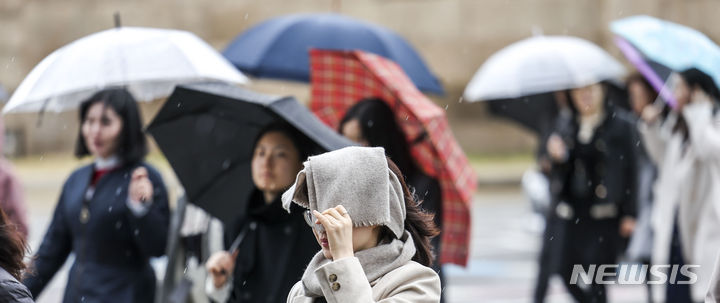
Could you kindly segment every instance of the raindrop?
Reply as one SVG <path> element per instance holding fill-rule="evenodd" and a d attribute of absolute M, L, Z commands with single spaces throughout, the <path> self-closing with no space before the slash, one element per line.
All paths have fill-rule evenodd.
<path fill-rule="evenodd" d="M 187 273 L 187 269 L 189 268 L 185 267 L 183 273 L 186 274 Z"/>
<path fill-rule="evenodd" d="M 83 295 L 81 298 L 81 302 L 84 302 L 85 301 L 85 297 Z"/>
<path fill-rule="evenodd" d="M 247 281 L 248 280 L 244 280 L 242 284 L 244 287 L 246 285 Z"/>
<path fill-rule="evenodd" d="M 641 142 L 639 140 L 636 142 L 636 146 L 640 146 Z"/>
<path fill-rule="evenodd" d="M 113 208 L 111 205 L 108 209 L 108 212 L 111 213 Z"/>
<path fill-rule="evenodd" d="M 122 226 L 122 222 L 121 221 L 117 221 L 115 225 L 115 228 L 119 230 Z"/>
<path fill-rule="evenodd" d="M 247 20 L 249 16 L 249 13 L 246 13 L 244 17 L 244 20 Z"/>
<path fill-rule="evenodd" d="M 369 120 L 367 123 L 368 127 L 372 127 L 374 125 L 374 121 L 373 120 Z"/>
<path fill-rule="evenodd" d="M 139 235 L 139 230 L 137 229 L 134 230 L 134 235 L 137 236 Z"/>
<path fill-rule="evenodd" d="M 458 103 L 462 103 L 464 100 L 465 99 L 461 96 L 458 101 Z"/>
<path fill-rule="evenodd" d="M 67 128 L 67 124 L 64 124 L 63 126 L 63 130 L 66 130 Z"/>
<path fill-rule="evenodd" d="M 45 160 L 44 159 L 44 155 L 41 155 L 39 159 L 41 161 Z"/>
<path fill-rule="evenodd" d="M 123 177 L 125 178 L 123 179 L 127 179 L 129 177 L 129 173 L 126 172 Z"/>
<path fill-rule="evenodd" d="M 227 170 L 230 166 L 231 165 L 231 161 L 229 159 L 225 159 L 227 160 L 224 160 L 222 164 L 222 168 L 223 170 Z"/>
<path fill-rule="evenodd" d="M 118 187 L 116 190 L 116 196 L 119 196 L 122 192 L 122 187 Z"/>
<path fill-rule="evenodd" d="M 598 240 L 600 243 L 603 242 L 604 238 L 603 237 L 599 237 Z"/>
<path fill-rule="evenodd" d="M 549 240 L 552 241 L 554 238 L 554 236 L 551 236 Z"/>
<path fill-rule="evenodd" d="M 449 106 L 450 105 L 446 105 L 445 108 L 445 110 L 447 110 Z"/>
<path fill-rule="evenodd" d="M 580 220 L 581 219 L 577 218 L 576 217 L 575 224 L 578 224 Z"/>
<path fill-rule="evenodd" d="M 15 62 L 15 57 L 11 57 L 11 62 Z"/>
<path fill-rule="evenodd" d="M 620 155 L 619 159 L 620 157 L 620 160 L 624 160 L 624 155 Z"/>
<path fill-rule="evenodd" d="M 176 108 L 181 108 L 182 107 L 182 103 L 180 102 L 178 102 L 176 106 L 178 107 Z"/>
<path fill-rule="evenodd" d="M 405 120 L 407 121 L 409 118 L 410 117 L 406 115 Z"/>

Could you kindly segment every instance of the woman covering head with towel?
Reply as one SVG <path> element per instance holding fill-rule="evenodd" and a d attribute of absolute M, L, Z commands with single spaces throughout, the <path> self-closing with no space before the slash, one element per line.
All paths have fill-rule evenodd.
<path fill-rule="evenodd" d="M 305 217 L 322 249 L 310 262 L 301 279 L 290 291 L 287 302 L 377 302 L 439 302 L 441 290 L 439 276 L 429 267 L 433 259 L 429 239 L 438 233 L 430 215 L 421 211 L 414 200 L 397 166 L 387 159 L 383 148 L 350 147 L 308 158 L 294 185 L 282 195 L 283 207 L 289 210 L 293 202 L 307 209 Z"/>

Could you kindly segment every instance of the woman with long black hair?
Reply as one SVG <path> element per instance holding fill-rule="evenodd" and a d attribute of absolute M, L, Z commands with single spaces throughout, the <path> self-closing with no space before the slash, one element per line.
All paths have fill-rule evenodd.
<path fill-rule="evenodd" d="M 414 160 L 410 151 L 411 146 L 408 142 L 405 135 L 395 119 L 395 115 L 392 110 L 384 100 L 377 98 L 368 98 L 359 101 L 346 112 L 339 125 L 339 132 L 351 140 L 368 147 L 383 147 L 387 155 L 397 166 L 403 174 L 410 189 L 421 203 L 421 208 L 434 215 L 434 224 L 442 230 L 442 190 L 438 180 L 425 174 Z M 441 235 L 432 239 L 431 243 L 434 251 L 434 260 L 433 265 L 443 281 L 444 277 L 439 260 L 441 248 Z"/>
<path fill-rule="evenodd" d="M 80 105 L 80 125 L 75 154 L 79 159 L 88 155 L 93 156 L 93 163 L 75 170 L 65 182 L 48 229 L 30 267 L 32 271 L 23 281 L 35 297 L 39 295 L 71 253 L 75 255 L 62 302 L 153 302 L 156 280 L 149 258 L 164 255 L 169 220 L 168 197 L 160 174 L 143 160 L 147 152 L 147 145 L 136 100 L 123 88 L 112 88 L 98 92 Z"/>
<path fill-rule="evenodd" d="M 206 265 L 209 274 L 206 283 L 206 293 L 216 302 L 246 303 L 255 302 L 284 302 L 287 293 L 301 274 L 306 264 L 318 250 L 317 245 L 312 242 L 313 234 L 305 228 L 305 220 L 299 207 L 293 207 L 293 211 L 289 213 L 284 210 L 280 198 L 281 194 L 292 185 L 295 177 L 310 153 L 314 144 L 305 136 L 287 123 L 272 123 L 261 130 L 253 143 L 254 149 L 251 161 L 251 172 L 254 189 L 247 204 L 246 214 L 224 228 L 226 250 L 216 252 L 207 260 Z"/>
<path fill-rule="evenodd" d="M 696 270 L 697 282 L 692 285 L 677 283 L 656 286 L 653 296 L 669 302 L 702 302 L 708 289 L 717 254 L 720 248 L 720 193 L 717 189 L 720 181 L 720 116 L 719 111 L 720 91 L 711 77 L 699 69 L 691 68 L 673 76 L 672 82 L 675 105 L 666 118 L 662 119 L 662 110 L 654 106 L 648 106 L 643 111 L 640 129 L 649 154 L 658 166 L 659 174 L 654 193 L 655 202 L 651 220 L 655 238 L 652 259 L 653 264 L 689 265 L 701 265 Z M 688 277 L 682 277 L 685 282 Z"/>

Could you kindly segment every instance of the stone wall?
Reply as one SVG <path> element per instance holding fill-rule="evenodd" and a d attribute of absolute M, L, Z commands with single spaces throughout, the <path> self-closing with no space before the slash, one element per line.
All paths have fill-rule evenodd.
<path fill-rule="evenodd" d="M 183 29 L 193 32 L 220 50 L 245 29 L 271 17 L 292 13 L 338 11 L 347 15 L 386 26 L 404 36 L 419 52 L 444 84 L 448 94 L 444 98 L 433 97 L 438 104 L 448 107 L 448 114 L 459 141 L 471 153 L 488 152 L 495 153 L 531 151 L 534 143 L 530 135 L 512 124 L 487 116 L 483 104 L 458 103 L 466 83 L 488 56 L 510 43 L 530 36 L 534 33 L 575 35 L 596 42 L 621 58 L 612 44 L 608 21 L 636 14 L 648 14 L 688 25 L 704 32 L 716 41 L 720 41 L 720 25 L 716 15 L 720 8 L 720 1 L 708 0 L 374 0 L 361 1 L 313 0 L 267 0 L 259 1 L 225 0 L 203 1 L 179 0 L 170 1 L 150 0 L 99 1 L 95 0 L 1 0 L 0 9 L 0 83 L 12 91 L 35 64 L 55 49 L 81 37 L 113 26 L 113 12 L 120 12 L 124 26 L 140 26 Z M 37 116 L 30 114 L 5 116 L 8 131 L 20 135 L 18 151 L 31 154 L 72 150 L 77 130 L 76 113 L 64 113 L 59 115 L 46 114 L 41 125 L 37 127 Z M 249 87 L 260 91 L 293 94 L 306 101 L 308 94 L 307 85 L 258 80 Z M 144 106 L 146 119 L 151 117 L 158 104 Z"/>

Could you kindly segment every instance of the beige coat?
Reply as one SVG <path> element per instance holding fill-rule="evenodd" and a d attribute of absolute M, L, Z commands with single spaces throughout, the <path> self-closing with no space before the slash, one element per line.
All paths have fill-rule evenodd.
<path fill-rule="evenodd" d="M 641 123 L 640 128 L 649 155 L 658 164 L 659 176 L 654 188 L 655 201 L 651 221 L 655 236 L 653 247 L 652 264 L 668 264 L 674 218 L 677 213 L 682 249 L 686 264 L 701 265 L 692 271 L 698 275 L 697 283 L 691 285 L 691 291 L 694 301 L 702 301 L 708 289 L 720 245 L 720 183 L 720 114 L 713 115 L 711 104 L 692 103 L 684 107 L 683 115 L 688 124 L 690 143 L 684 152 L 683 141 L 680 134 L 671 132 L 676 119 L 671 115 L 666 123 L 645 125 Z M 665 285 L 654 285 L 654 297 L 663 299 L 665 295 Z"/>
<path fill-rule="evenodd" d="M 369 283 L 358 259 L 354 257 L 331 262 L 317 269 L 315 274 L 320 282 L 324 296 L 328 303 L 360 303 L 381 302 L 436 303 L 440 301 L 441 286 L 439 277 L 432 269 L 416 262 L 411 261 L 400 267 Z M 301 280 L 292 287 L 287 299 L 287 303 L 313 303 L 315 299 L 306 295 Z"/>

